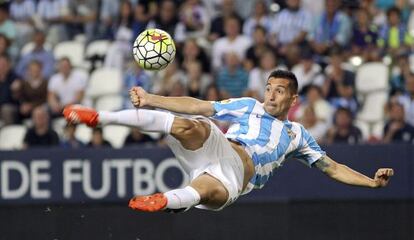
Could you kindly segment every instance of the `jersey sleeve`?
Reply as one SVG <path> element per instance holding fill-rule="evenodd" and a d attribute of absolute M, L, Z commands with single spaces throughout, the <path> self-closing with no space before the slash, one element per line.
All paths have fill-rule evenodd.
<path fill-rule="evenodd" d="M 313 137 L 310 134 L 302 125 L 301 128 L 301 139 L 300 139 L 298 148 L 295 153 L 293 157 L 294 158 L 299 160 L 310 167 L 312 167 L 313 163 L 314 163 L 323 156 L 327 155 L 326 154 L 320 147 Z"/>
<path fill-rule="evenodd" d="M 252 109 L 256 101 L 254 99 L 246 98 L 232 98 L 227 100 L 212 102 L 212 104 L 215 112 L 214 115 L 210 117 L 217 120 L 228 121 L 236 121 L 241 118 L 242 118 L 244 114 L 251 112 Z"/>

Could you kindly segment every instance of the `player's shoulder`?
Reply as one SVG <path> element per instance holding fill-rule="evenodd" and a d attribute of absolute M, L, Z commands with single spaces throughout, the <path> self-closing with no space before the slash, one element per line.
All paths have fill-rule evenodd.
<path fill-rule="evenodd" d="M 223 104 L 237 103 L 239 104 L 250 105 L 254 104 L 259 103 L 256 99 L 249 97 L 241 97 L 239 98 L 231 98 L 219 101 L 218 102 L 218 103 Z"/>
<path fill-rule="evenodd" d="M 306 128 L 300 123 L 298 122 L 290 121 L 291 126 L 292 125 L 291 129 L 297 133 L 300 133 L 302 135 L 303 132 L 306 132 Z"/>

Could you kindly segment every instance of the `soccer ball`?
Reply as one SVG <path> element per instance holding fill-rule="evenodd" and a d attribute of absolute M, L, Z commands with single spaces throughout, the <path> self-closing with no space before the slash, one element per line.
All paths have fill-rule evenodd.
<path fill-rule="evenodd" d="M 138 35 L 134 43 L 133 48 L 133 55 L 135 60 L 142 69 L 155 71 L 163 69 L 169 65 L 174 59 L 176 51 L 175 45 L 173 40 L 171 36 L 166 32 L 162 30 L 158 29 L 147 29 Z"/>

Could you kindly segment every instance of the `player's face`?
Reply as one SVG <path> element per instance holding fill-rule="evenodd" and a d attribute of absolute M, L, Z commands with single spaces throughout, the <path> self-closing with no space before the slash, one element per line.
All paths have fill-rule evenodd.
<path fill-rule="evenodd" d="M 298 96 L 297 94 L 292 94 L 289 89 L 289 80 L 281 78 L 270 78 L 267 84 L 265 89 L 264 100 L 264 108 L 266 112 L 275 117 L 281 120 L 285 120 L 288 112 L 291 106 L 295 104 Z"/>

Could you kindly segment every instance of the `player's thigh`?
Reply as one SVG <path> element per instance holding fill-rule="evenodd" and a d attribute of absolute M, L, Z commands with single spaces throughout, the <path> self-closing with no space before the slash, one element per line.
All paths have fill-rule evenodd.
<path fill-rule="evenodd" d="M 219 208 L 225 204 L 228 200 L 229 194 L 227 190 L 223 184 L 217 179 L 210 175 L 206 173 L 194 179 L 189 185 L 194 188 L 200 195 L 201 198 L 200 203 L 205 205 L 211 208 Z"/>
<path fill-rule="evenodd" d="M 190 119 L 179 117 L 175 117 L 172 127 L 171 131 L 171 135 L 179 141 L 183 146 L 185 148 L 189 150 L 195 150 L 203 146 L 204 142 L 206 141 L 209 136 L 210 132 L 210 124 L 206 121 L 195 119 Z"/>

